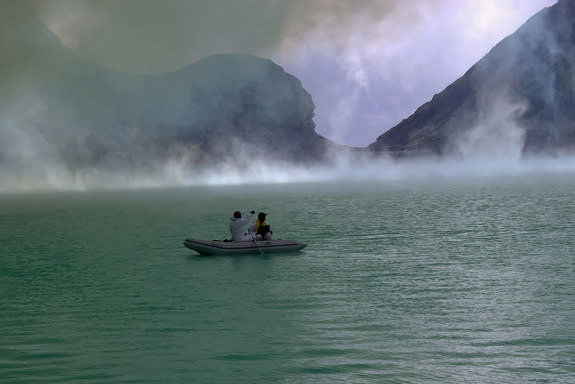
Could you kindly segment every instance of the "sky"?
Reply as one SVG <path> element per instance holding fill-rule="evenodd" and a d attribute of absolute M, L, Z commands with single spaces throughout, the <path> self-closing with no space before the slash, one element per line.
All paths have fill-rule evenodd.
<path fill-rule="evenodd" d="M 179 69 L 208 55 L 219 53 L 248 53 L 269 58 L 300 79 L 305 89 L 312 94 L 316 108 L 315 124 L 317 132 L 338 143 L 354 146 L 365 146 L 375 141 L 377 137 L 413 113 L 417 108 L 458 78 L 502 39 L 512 33 L 530 17 L 545 7 L 553 5 L 555 0 L 223 0 L 25 0 L 26 4 L 62 42 L 82 57 L 104 67 L 126 72 L 159 74 Z"/>

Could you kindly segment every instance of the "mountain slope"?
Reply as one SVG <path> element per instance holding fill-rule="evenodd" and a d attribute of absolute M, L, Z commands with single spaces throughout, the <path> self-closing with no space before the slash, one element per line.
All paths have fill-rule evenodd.
<path fill-rule="evenodd" d="M 214 169 L 221 167 L 240 169 L 256 164 L 310 164 L 326 160 L 329 148 L 336 148 L 334 144 L 316 133 L 313 119 L 315 107 L 311 95 L 302 87 L 301 82 L 272 61 L 249 55 L 229 54 L 208 57 L 178 71 L 158 76 L 126 74 L 104 69 L 80 59 L 24 8 L 9 15 L 1 15 L 0 47 L 8 59 L 0 62 L 0 78 L 4 84 L 0 91 L 0 184 L 22 177 L 40 180 L 63 174 L 78 178 L 87 173 L 136 171 L 143 173 L 161 170 L 174 165 L 191 172 L 208 167 Z"/>
<path fill-rule="evenodd" d="M 415 113 L 382 135 L 368 147 L 371 152 L 387 153 L 397 157 L 415 155 L 522 155 L 538 153 L 558 153 L 575 150 L 575 24 L 575 2 L 568 0 L 560 0 L 556 5 L 542 10 L 530 19 L 513 34 L 502 41 L 460 78 L 419 108 Z"/>

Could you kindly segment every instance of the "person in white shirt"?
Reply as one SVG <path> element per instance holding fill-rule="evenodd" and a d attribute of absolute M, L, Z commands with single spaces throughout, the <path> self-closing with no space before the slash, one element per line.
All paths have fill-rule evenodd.
<path fill-rule="evenodd" d="M 255 213 L 252 209 L 244 218 L 240 211 L 235 211 L 233 215 L 230 219 L 231 221 L 229 226 L 230 234 L 231 232 L 232 241 L 253 241 L 254 238 L 251 234 L 247 233 L 246 229 L 252 220 Z"/>

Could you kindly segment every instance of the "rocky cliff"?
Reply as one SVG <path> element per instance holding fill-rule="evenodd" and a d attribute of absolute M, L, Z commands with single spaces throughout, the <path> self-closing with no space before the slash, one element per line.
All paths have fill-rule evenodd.
<path fill-rule="evenodd" d="M 470 155 L 515 154 L 519 156 L 531 154 L 556 154 L 575 150 L 575 23 L 575 2 L 571 0 L 560 0 L 557 4 L 541 11 L 530 19 L 513 34 L 502 41 L 460 78 L 419 108 L 415 113 L 382 135 L 368 147 L 371 152 L 387 153 L 397 157 L 415 155 Z"/>
<path fill-rule="evenodd" d="M 208 57 L 178 71 L 159 76 L 126 74 L 107 70 L 80 59 L 25 10 L 7 18 L 0 28 L 0 47 L 10 60 L 3 60 L 0 66 L 0 77 L 4 85 L 0 90 L 0 180 L 9 173 L 31 175 L 41 178 L 54 171 L 63 172 L 151 170 L 175 163 L 181 168 L 196 169 L 221 166 L 242 168 L 251 164 L 283 163 L 302 164 L 316 163 L 325 160 L 327 151 L 333 144 L 315 132 L 313 100 L 299 80 L 271 61 L 253 56 L 228 54 Z"/>

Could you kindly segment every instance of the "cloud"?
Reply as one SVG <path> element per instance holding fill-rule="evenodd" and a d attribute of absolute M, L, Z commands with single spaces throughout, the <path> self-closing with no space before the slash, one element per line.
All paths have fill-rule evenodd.
<path fill-rule="evenodd" d="M 57 76 L 62 70 L 48 73 L 62 63 L 54 63 L 46 41 L 53 38 L 34 21 L 39 17 L 59 39 L 83 58 L 108 68 L 137 73 L 159 73 L 178 69 L 210 54 L 229 52 L 245 52 L 271 58 L 302 80 L 304 87 L 312 94 L 316 107 L 316 123 L 318 132 L 341 143 L 362 146 L 370 143 L 460 76 L 502 38 L 511 33 L 530 16 L 545 6 L 552 5 L 557 0 L 491 0 L 479 1 L 439 0 L 370 0 L 354 1 L 332 0 L 161 0 L 21 0 L 4 4 L 0 19 L 0 48 L 4 54 L 0 66 L 0 75 L 3 85 L 20 81 L 34 83 L 43 76 Z M 31 45 L 23 44 L 37 35 L 45 36 Z M 8 93 L 2 92 L 0 99 Z"/>
<path fill-rule="evenodd" d="M 168 0 L 160 2 L 153 0 L 53 0 L 49 2 L 36 2 L 37 10 L 48 27 L 58 35 L 63 42 L 84 56 L 105 66 L 125 71 L 156 73 L 175 69 L 214 53 L 236 52 L 266 55 L 272 55 L 280 50 L 292 52 L 302 45 L 329 41 L 337 50 L 353 42 L 353 38 L 359 35 L 369 39 L 371 25 L 378 23 L 399 5 L 407 2 L 368 0 L 353 2 L 330 0 L 244 0 L 240 1 L 224 0 Z M 411 7 L 417 2 L 410 0 Z"/>
<path fill-rule="evenodd" d="M 503 38 L 512 33 L 531 16 L 544 7 L 555 4 L 556 0 L 506 1 L 488 0 L 484 2 L 477 2 L 453 0 L 407 2 L 398 4 L 376 22 L 372 19 L 358 17 L 365 22 L 356 29 L 352 28 L 348 37 L 334 43 L 311 30 L 308 35 L 314 36 L 314 44 L 300 44 L 297 60 L 283 57 L 281 61 L 286 63 L 286 69 L 296 74 L 318 102 L 317 121 L 318 132 L 337 141 L 352 145 L 363 146 L 373 142 L 380 135 L 410 115 L 420 106 L 461 76 Z M 359 134 L 343 136 L 341 124 L 333 124 L 339 113 L 337 106 L 349 98 L 350 94 L 355 95 L 353 113 L 348 117 L 354 124 L 348 128 L 349 133 L 360 130 Z M 323 57 L 320 64 L 323 71 L 331 74 L 331 81 L 325 79 L 327 75 L 321 75 L 322 82 L 317 77 L 318 70 L 308 70 L 318 64 L 317 57 Z M 321 91 L 328 87 L 332 92 Z M 337 140 L 346 136 L 346 141 Z"/>

